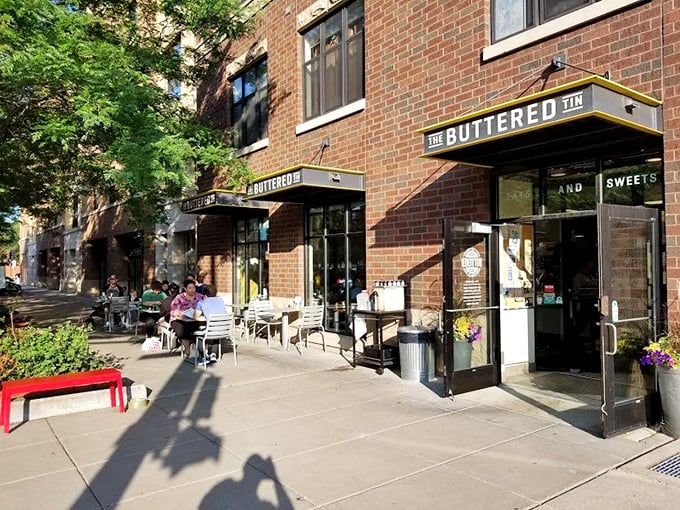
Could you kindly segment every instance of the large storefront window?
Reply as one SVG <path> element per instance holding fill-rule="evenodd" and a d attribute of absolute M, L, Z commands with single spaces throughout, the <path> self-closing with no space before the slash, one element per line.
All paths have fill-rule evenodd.
<path fill-rule="evenodd" d="M 348 326 L 347 311 L 355 301 L 357 292 L 365 288 L 365 202 L 312 207 L 308 211 L 307 239 L 308 253 L 307 301 L 320 300 L 326 305 L 325 328 L 335 331 L 345 331 Z"/>
<path fill-rule="evenodd" d="M 568 165 L 506 174 L 498 176 L 498 219 L 520 218 L 526 216 L 587 211 L 595 211 L 597 203 L 638 206 L 659 207 L 663 205 L 662 181 L 663 171 L 660 157 L 648 157 L 633 156 L 605 160 L 589 161 Z"/>
<path fill-rule="evenodd" d="M 621 205 L 636 205 L 657 206 L 663 203 L 662 189 L 662 170 L 660 158 L 652 158 L 638 163 L 614 160 L 605 160 L 603 172 L 603 202 Z"/>
<path fill-rule="evenodd" d="M 235 236 L 236 272 L 234 280 L 235 284 L 235 303 L 247 303 L 251 300 L 267 294 L 268 290 L 268 275 L 269 271 L 267 255 L 268 241 L 268 230 L 269 220 L 265 217 L 255 217 L 246 219 L 240 219 L 236 221 L 235 230 Z"/>
<path fill-rule="evenodd" d="M 498 186 L 498 195 L 499 217 L 504 218 L 511 218 L 538 214 L 539 200 L 539 174 L 537 170 L 530 170 L 532 171 L 522 172 L 505 175 L 499 177 Z"/>
<path fill-rule="evenodd" d="M 559 213 L 589 210 L 594 210 L 596 206 L 596 191 L 595 186 L 596 180 L 595 165 L 594 161 L 581 164 L 547 169 L 547 176 L 545 181 L 546 207 L 545 213 Z"/>

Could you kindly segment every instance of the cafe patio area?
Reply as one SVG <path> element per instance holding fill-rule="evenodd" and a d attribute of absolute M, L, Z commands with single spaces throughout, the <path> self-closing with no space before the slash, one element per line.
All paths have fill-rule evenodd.
<path fill-rule="evenodd" d="M 148 390 L 149 405 L 119 413 L 110 407 L 14 424 L 11 434 L 0 434 L 0 485 L 7 508 L 233 508 L 324 509 L 386 508 L 577 508 L 660 508 L 680 499 L 679 479 L 649 470 L 653 466 L 680 453 L 678 441 L 646 429 L 604 440 L 576 427 L 546 409 L 532 404 L 527 396 L 496 387 L 442 399 L 440 381 L 429 384 L 403 381 L 397 371 L 388 370 L 382 375 L 367 367 L 352 368 L 346 357 L 314 348 L 286 351 L 280 344 L 241 343 L 237 367 L 229 353 L 206 369 L 181 361 L 177 353 L 144 353 L 128 332 L 97 332 L 90 341 L 93 349 L 116 355 L 127 384 L 143 384 Z M 53 291 L 27 289 L 24 306 L 38 323 L 41 317 L 69 316 L 67 301 L 76 317 L 83 298 L 61 295 Z"/>

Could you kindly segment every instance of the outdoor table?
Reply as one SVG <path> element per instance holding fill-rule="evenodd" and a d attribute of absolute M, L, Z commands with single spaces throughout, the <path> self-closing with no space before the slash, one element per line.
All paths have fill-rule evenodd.
<path fill-rule="evenodd" d="M 279 307 L 268 310 L 275 314 L 281 314 L 281 339 L 282 345 L 285 350 L 289 350 L 289 344 L 290 340 L 289 333 L 289 316 L 292 314 L 299 314 L 302 308 L 286 307 Z"/>

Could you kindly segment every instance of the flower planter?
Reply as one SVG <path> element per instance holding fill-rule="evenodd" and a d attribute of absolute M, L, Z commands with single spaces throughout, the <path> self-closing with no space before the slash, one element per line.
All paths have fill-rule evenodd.
<path fill-rule="evenodd" d="M 472 348 L 472 344 L 466 340 L 455 340 L 453 348 L 454 350 L 454 371 L 468 369 L 471 367 Z"/>
<path fill-rule="evenodd" d="M 657 372 L 660 395 L 665 425 L 667 430 L 675 439 L 680 438 L 680 369 L 675 369 L 662 366 L 657 366 Z"/>

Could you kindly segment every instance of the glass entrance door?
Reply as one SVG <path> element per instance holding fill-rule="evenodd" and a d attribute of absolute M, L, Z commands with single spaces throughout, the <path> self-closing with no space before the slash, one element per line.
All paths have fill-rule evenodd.
<path fill-rule="evenodd" d="M 653 368 L 641 366 L 638 361 L 644 346 L 656 336 L 659 299 L 658 240 L 658 211 L 648 208 L 599 204 L 597 208 L 599 240 L 600 300 L 600 328 L 602 359 L 602 430 L 605 437 L 643 426 L 654 418 L 655 389 Z"/>
<path fill-rule="evenodd" d="M 496 385 L 499 379 L 498 327 L 499 323 L 498 232 L 490 226 L 477 223 L 444 220 L 443 286 L 444 290 L 443 329 L 445 375 L 445 390 L 447 395 L 456 394 Z"/>

